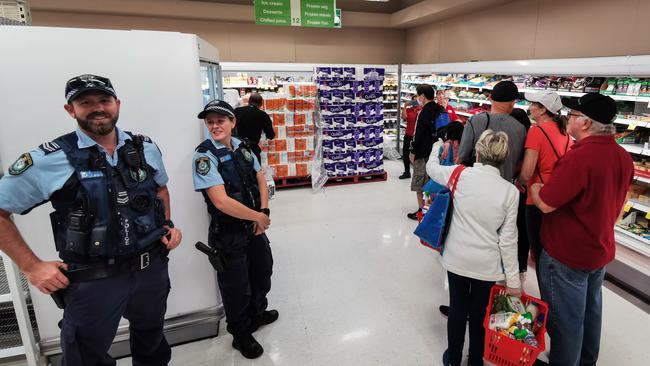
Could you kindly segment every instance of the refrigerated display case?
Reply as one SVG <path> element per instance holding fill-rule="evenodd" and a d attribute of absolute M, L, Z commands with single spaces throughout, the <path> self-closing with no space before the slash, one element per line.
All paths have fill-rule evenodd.
<path fill-rule="evenodd" d="M 201 77 L 201 85 L 203 100 L 203 105 L 207 104 L 210 100 L 217 99 L 223 99 L 223 89 L 221 81 L 222 80 L 221 73 L 221 69 L 220 65 L 212 62 L 203 61 L 200 63 Z"/>

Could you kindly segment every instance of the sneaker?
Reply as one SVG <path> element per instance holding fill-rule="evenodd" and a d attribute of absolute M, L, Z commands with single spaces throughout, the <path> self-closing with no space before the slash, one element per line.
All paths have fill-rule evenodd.
<path fill-rule="evenodd" d="M 398 177 L 398 179 L 403 180 L 403 179 L 407 179 L 411 178 L 411 176 L 410 172 L 404 172 L 403 174 Z"/>
<path fill-rule="evenodd" d="M 449 314 L 449 306 L 445 305 L 440 305 L 439 307 L 439 311 L 441 315 L 445 318 L 448 318 Z M 469 315 L 467 318 L 467 321 L 469 321 Z"/>
<path fill-rule="evenodd" d="M 255 339 L 250 333 L 245 333 L 234 336 L 232 344 L 233 348 L 238 349 L 243 356 L 248 359 L 254 359 L 260 357 L 264 351 L 262 347 Z"/>
<path fill-rule="evenodd" d="M 417 211 L 412 213 L 408 213 L 407 216 L 408 218 L 417 221 L 418 219 L 417 214 L 422 211 L 420 210 L 422 209 L 418 209 Z"/>
<path fill-rule="evenodd" d="M 279 317 L 279 312 L 276 310 L 266 310 L 261 315 L 251 318 L 251 333 L 256 331 L 259 327 L 267 325 L 272 323 L 276 321 Z"/>

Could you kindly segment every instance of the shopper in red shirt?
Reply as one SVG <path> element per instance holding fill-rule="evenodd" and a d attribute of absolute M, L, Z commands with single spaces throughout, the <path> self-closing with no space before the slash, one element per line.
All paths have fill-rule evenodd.
<path fill-rule="evenodd" d="M 562 103 L 571 110 L 567 130 L 577 141 L 566 155 L 559 160 L 550 178 L 545 184 L 537 183 L 531 186 L 533 202 L 544 214 L 541 235 L 543 248 L 539 263 L 539 271 L 542 297 L 549 305 L 547 327 L 552 343 L 550 351 L 550 364 L 563 366 L 584 365 L 596 365 L 599 351 L 602 317 L 602 284 L 605 273 L 605 266 L 615 258 L 614 226 L 623 206 L 629 186 L 633 179 L 633 162 L 629 154 L 614 141 L 615 128 L 612 124 L 617 112 L 615 101 L 611 98 L 597 93 L 588 93 L 578 99 L 567 100 Z"/>
<path fill-rule="evenodd" d="M 560 113 L 562 106 L 561 97 L 554 91 L 541 91 L 534 93 L 525 93 L 525 98 L 531 102 L 530 109 L 531 116 L 535 122 L 528 132 L 525 145 L 525 153 L 521 171 L 518 179 L 521 186 L 531 186 L 536 183 L 544 183 L 548 181 L 557 161 L 566 154 L 573 141 L 566 131 L 566 120 Z M 531 192 L 528 189 L 525 211 L 525 217 L 527 236 L 536 266 L 542 250 L 540 236 L 542 213 L 533 203 Z M 520 251 L 520 266 L 526 266 L 528 255 L 528 246 Z"/>
<path fill-rule="evenodd" d="M 404 165 L 404 173 L 398 177 L 400 179 L 407 179 L 411 178 L 409 152 L 410 154 L 410 147 L 415 131 L 415 126 L 418 114 L 422 108 L 418 103 L 415 95 L 413 95 L 409 107 L 403 109 L 402 118 L 406 120 L 407 126 L 404 135 L 403 147 L 402 152 L 402 157 Z"/>
<path fill-rule="evenodd" d="M 448 103 L 449 99 L 447 93 L 449 93 L 445 90 L 438 90 L 436 93 L 436 103 L 437 103 L 444 108 L 448 115 L 451 123 L 459 120 L 458 117 L 455 112 L 455 108 Z"/>

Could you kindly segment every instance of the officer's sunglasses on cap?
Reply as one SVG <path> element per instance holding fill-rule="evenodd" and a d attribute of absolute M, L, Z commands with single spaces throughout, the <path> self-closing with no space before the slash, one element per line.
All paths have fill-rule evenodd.
<path fill-rule="evenodd" d="M 96 86 L 111 87 L 111 83 L 109 79 L 103 77 L 91 75 L 84 75 L 70 79 L 67 83 L 68 87 L 74 89 L 78 89 L 88 87 Z"/>

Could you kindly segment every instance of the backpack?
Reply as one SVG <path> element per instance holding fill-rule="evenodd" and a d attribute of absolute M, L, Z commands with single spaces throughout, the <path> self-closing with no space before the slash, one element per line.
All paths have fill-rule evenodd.
<path fill-rule="evenodd" d="M 437 117 L 433 123 L 432 129 L 432 136 L 435 142 L 439 138 L 444 138 L 445 134 L 444 131 L 439 131 L 445 128 L 451 123 L 449 115 L 445 110 L 440 107 L 440 111 Z"/>

